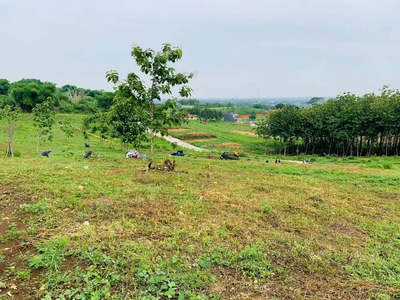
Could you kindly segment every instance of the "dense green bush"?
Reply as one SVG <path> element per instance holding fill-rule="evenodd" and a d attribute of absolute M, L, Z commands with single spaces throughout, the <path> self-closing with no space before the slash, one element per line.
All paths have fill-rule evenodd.
<path fill-rule="evenodd" d="M 55 107 L 58 107 L 59 111 L 63 113 L 81 113 L 88 114 L 95 113 L 101 110 L 108 110 L 113 102 L 114 96 L 114 92 L 109 92 L 79 88 L 72 85 L 66 85 L 60 88 L 57 87 L 56 84 L 49 82 L 43 82 L 37 79 L 23 79 L 19 81 L 11 83 L 8 80 L 0 79 L 0 108 L 10 105 L 12 107 L 18 107 L 27 112 L 31 112 L 36 105 L 41 103 L 51 97 Z"/>

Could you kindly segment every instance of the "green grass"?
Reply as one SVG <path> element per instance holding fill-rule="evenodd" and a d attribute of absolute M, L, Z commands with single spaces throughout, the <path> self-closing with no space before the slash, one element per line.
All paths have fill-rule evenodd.
<path fill-rule="evenodd" d="M 63 132 L 59 129 L 59 122 L 67 118 L 72 118 L 72 125 L 76 128 L 82 128 L 82 120 L 84 116 L 80 115 L 69 115 L 57 114 L 56 118 L 56 122 L 53 128 L 53 133 L 54 137 L 52 142 L 45 142 L 40 148 L 40 153 L 45 150 L 52 149 L 51 156 L 56 158 L 61 157 L 67 157 L 66 148 L 69 147 L 69 156 L 73 159 L 81 159 L 88 149 L 84 147 L 84 138 L 81 130 L 76 129 L 75 134 L 73 138 L 67 138 Z M 14 150 L 20 153 L 20 156 L 25 158 L 30 157 L 37 157 L 36 149 L 37 139 L 37 131 L 33 124 L 33 119 L 31 115 L 23 114 L 15 138 Z M 121 144 L 117 139 L 112 142 L 102 141 L 98 138 L 90 135 L 89 140 L 90 148 L 98 158 L 119 158 L 122 156 L 121 151 Z M 160 138 L 155 138 L 156 142 L 155 149 L 169 152 L 173 150 L 172 144 Z M 6 147 L 6 138 L 2 129 L 0 132 L 0 155 L 4 154 Z M 142 149 L 144 153 L 149 153 L 150 143 L 145 143 Z M 1 120 L 0 126 L 4 125 L 4 120 Z"/>
<path fill-rule="evenodd" d="M 0 288 L 0 299 L 8 299 L 7 293 L 26 299 L 317 299 L 398 299 L 400 295 L 400 233 L 399 158 L 317 158 L 314 164 L 281 163 L 277 164 L 254 160 L 226 161 L 207 158 L 207 154 L 192 152 L 192 156 L 176 158 L 178 169 L 189 173 L 143 172 L 148 160 L 126 160 L 116 141 L 113 147 L 92 137 L 90 143 L 98 158 L 83 160 L 83 138 L 80 134 L 70 139 L 73 156 L 69 157 L 62 151 L 65 140 L 57 128 L 54 142 L 41 147 L 54 149 L 49 158 L 40 157 L 36 152 L 35 130 L 31 124 L 31 117 L 24 115 L 24 123 L 16 137 L 16 148 L 22 155 L 13 159 L 0 156 L 0 225 Z M 214 124 L 195 124 L 192 129 L 197 132 L 211 132 L 226 142 L 233 138 L 233 131 L 245 130 L 244 125 L 222 124 L 219 130 L 213 131 Z M 159 165 L 172 149 L 170 144 L 157 138 L 155 162 Z M 74 124 L 79 125 L 81 116 L 74 116 Z M 4 142 L 4 135 L 0 135 L 0 143 Z"/>

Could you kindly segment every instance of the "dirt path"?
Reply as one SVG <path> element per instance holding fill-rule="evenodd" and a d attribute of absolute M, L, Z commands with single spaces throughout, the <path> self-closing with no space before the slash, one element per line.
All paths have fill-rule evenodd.
<path fill-rule="evenodd" d="M 208 151 L 207 149 L 203 149 L 192 145 L 179 139 L 175 138 L 171 136 L 160 136 L 162 135 L 158 133 L 154 135 L 161 138 L 163 138 L 168 141 L 172 143 L 176 143 L 178 146 L 186 148 L 191 150 L 200 151 Z"/>
<path fill-rule="evenodd" d="M 283 162 L 287 162 L 294 163 L 303 164 L 303 161 L 299 161 L 287 160 L 280 160 Z"/>

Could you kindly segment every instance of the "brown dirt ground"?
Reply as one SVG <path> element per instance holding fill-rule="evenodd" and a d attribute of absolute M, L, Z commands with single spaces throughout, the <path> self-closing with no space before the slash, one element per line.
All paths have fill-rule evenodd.
<path fill-rule="evenodd" d="M 35 294 L 40 285 L 35 283 L 40 281 L 40 276 L 41 270 L 31 270 L 30 275 L 30 279 L 28 285 L 25 281 L 14 278 L 16 277 L 9 278 L 7 273 L 13 265 L 17 271 L 28 268 L 26 264 L 22 259 L 21 256 L 35 251 L 34 247 L 29 243 L 22 244 L 19 240 L 14 239 L 0 244 L 0 253 L 5 256 L 4 260 L 0 263 L 0 277 L 7 286 L 7 288 L 0 291 L 0 295 L 3 294 L 11 293 L 13 299 L 28 299 L 35 298 Z M 9 185 L 10 186 L 0 186 L 0 234 L 6 237 L 6 232 L 9 228 L 8 224 L 15 223 L 19 231 L 26 231 L 26 225 L 22 220 L 27 217 L 27 215 L 17 210 L 21 204 L 29 203 L 31 200 L 31 196 L 16 191 L 13 186 Z"/>
<path fill-rule="evenodd" d="M 0 274 L 1 282 L 7 285 L 7 289 L 0 289 L 0 296 L 7 295 L 12 299 L 37 299 L 39 290 L 42 283 L 42 277 L 43 269 L 30 269 L 30 273 L 28 281 L 17 278 L 14 274 L 10 274 L 10 267 L 14 267 L 15 271 L 18 272 L 28 268 L 27 263 L 21 258 L 24 256 L 32 256 L 37 254 L 37 250 L 32 244 L 32 238 L 24 235 L 28 225 L 22 221 L 30 216 L 19 210 L 20 205 L 31 202 L 32 196 L 16 190 L 11 184 L 7 186 L 0 186 L 0 234 L 6 236 L 6 232 L 9 228 L 8 224 L 13 223 L 17 225 L 18 230 L 23 232 L 25 242 L 23 243 L 18 239 L 9 240 L 4 243 L 0 243 L 0 254 L 5 256 L 4 260 L 0 263 Z M 77 257 L 67 257 L 61 268 L 62 271 L 73 270 L 75 265 L 79 262 Z M 37 237 L 43 235 L 43 233 L 39 233 Z M 81 261 L 79 265 L 84 266 Z"/>

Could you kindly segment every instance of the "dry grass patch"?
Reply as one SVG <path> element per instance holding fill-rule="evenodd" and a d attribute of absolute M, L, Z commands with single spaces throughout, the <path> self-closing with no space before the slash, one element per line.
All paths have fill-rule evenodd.
<path fill-rule="evenodd" d="M 235 131 L 233 132 L 237 133 L 250 136 L 257 136 L 254 132 L 240 131 Z"/>
<path fill-rule="evenodd" d="M 241 149 L 242 145 L 238 143 L 223 143 L 221 144 L 215 145 L 216 148 L 224 148 L 224 147 L 226 148 L 231 147 L 237 149 Z"/>
<path fill-rule="evenodd" d="M 218 140 L 218 138 L 207 138 L 203 139 L 190 139 L 184 140 L 190 143 L 197 142 L 202 142 L 209 141 Z"/>
<path fill-rule="evenodd" d="M 179 128 L 172 128 L 168 129 L 168 132 L 176 132 L 187 131 L 191 129 Z"/>

